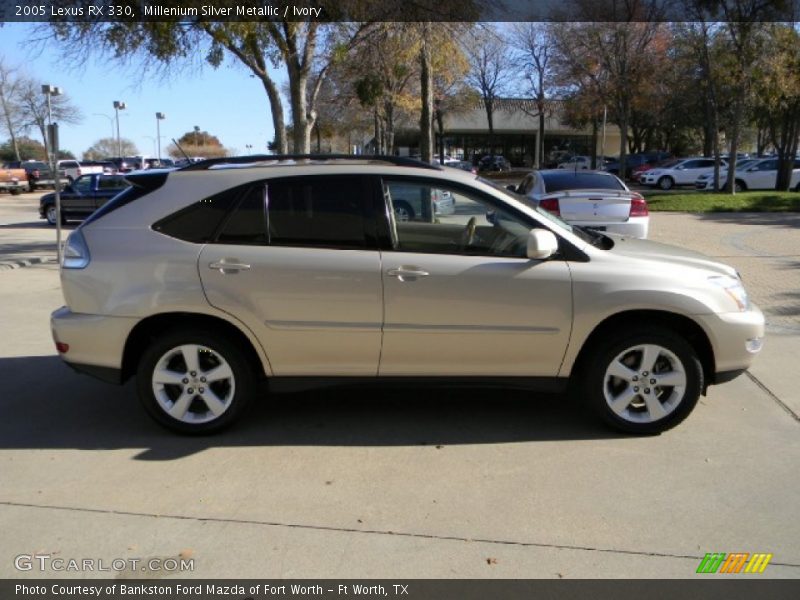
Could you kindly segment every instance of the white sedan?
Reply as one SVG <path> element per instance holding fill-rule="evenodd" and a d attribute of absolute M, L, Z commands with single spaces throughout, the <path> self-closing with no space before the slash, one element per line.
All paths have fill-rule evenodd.
<path fill-rule="evenodd" d="M 647 238 L 649 224 L 649 213 L 646 201 L 640 194 L 632 191 L 616 176 L 605 171 L 551 169 L 530 172 L 518 186 L 508 186 L 511 190 L 525 196 L 529 202 L 551 212 L 570 224 L 600 231 L 615 233 L 638 238 Z"/>
<path fill-rule="evenodd" d="M 769 190 L 774 189 L 777 181 L 778 165 L 778 158 L 767 158 L 763 159 L 749 159 L 737 164 L 734 183 L 735 191 L 739 192 L 750 190 Z M 699 176 L 695 184 L 697 189 L 709 190 L 713 189 L 713 172 Z M 789 188 L 800 192 L 800 159 L 795 159 L 795 163 Z M 720 188 L 724 187 L 727 181 L 727 169 L 720 170 Z"/>
<path fill-rule="evenodd" d="M 643 173 L 639 180 L 641 184 L 667 190 L 680 185 L 694 185 L 700 176 L 713 171 L 715 160 L 711 158 L 687 158 L 685 159 L 676 159 L 664 163 Z M 728 164 L 722 160 L 723 165 Z"/>

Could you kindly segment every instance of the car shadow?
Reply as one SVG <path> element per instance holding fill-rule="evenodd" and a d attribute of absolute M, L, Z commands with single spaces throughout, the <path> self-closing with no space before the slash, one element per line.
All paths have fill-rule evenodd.
<path fill-rule="evenodd" d="M 145 448 L 135 459 L 158 461 L 173 460 L 218 447 L 273 446 L 388 446 L 484 444 L 615 438 L 619 436 L 586 414 L 567 395 L 535 393 L 511 389 L 465 389 L 378 385 L 341 387 L 302 392 L 263 394 L 240 423 L 218 434 L 200 437 L 179 436 L 154 424 L 137 401 L 133 380 L 120 387 L 72 372 L 57 356 L 0 357 L 0 377 L 5 383 L 0 408 L 4 417 L 0 423 L 0 449 L 68 449 L 95 450 Z"/>

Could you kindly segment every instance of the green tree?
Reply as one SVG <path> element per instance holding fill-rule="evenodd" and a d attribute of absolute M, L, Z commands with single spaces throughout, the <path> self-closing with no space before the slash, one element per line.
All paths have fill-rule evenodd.
<path fill-rule="evenodd" d="M 10 139 L 6 142 L 0 145 L 0 160 L 4 161 L 23 160 L 47 160 L 46 151 L 42 143 L 24 136 L 20 136 L 13 143 Z"/>

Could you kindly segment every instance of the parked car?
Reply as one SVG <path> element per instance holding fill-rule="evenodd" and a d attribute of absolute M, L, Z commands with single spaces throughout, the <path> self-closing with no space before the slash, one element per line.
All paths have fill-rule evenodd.
<path fill-rule="evenodd" d="M 24 169 L 26 176 L 29 191 L 33 192 L 42 187 L 55 187 L 55 179 L 49 164 L 43 161 L 28 160 L 26 161 L 18 161 L 9 163 L 11 167 Z M 61 168 L 60 172 L 60 181 L 62 185 L 67 184 L 67 179 L 65 171 Z"/>
<path fill-rule="evenodd" d="M 65 159 L 57 161 L 58 169 L 63 171 L 69 183 L 70 183 L 77 179 L 82 175 L 93 174 L 99 174 L 104 172 L 103 166 L 94 164 L 88 161 L 81 163 L 73 159 Z"/>
<path fill-rule="evenodd" d="M 64 188 L 60 193 L 62 222 L 85 219 L 109 200 L 127 188 L 129 185 L 122 175 L 115 175 L 92 174 L 93 175 L 82 175 Z M 39 212 L 41 218 L 46 219 L 49 224 L 53 225 L 57 224 L 57 218 L 54 192 L 40 197 Z"/>
<path fill-rule="evenodd" d="M 458 161 L 446 164 L 445 166 L 451 167 L 470 172 L 477 175 L 477 168 L 469 161 L 465 161 L 461 160 L 463 161 Z"/>
<path fill-rule="evenodd" d="M 16 168 L 8 164 L 3 164 L 0 168 L 0 192 L 6 191 L 13 195 L 19 195 L 26 187 L 26 180 L 27 178 L 25 170 L 21 168 Z"/>
<path fill-rule="evenodd" d="M 455 210 L 455 203 L 452 193 L 436 189 L 432 190 L 428 187 L 422 187 L 412 184 L 405 185 L 398 181 L 385 191 L 391 194 L 395 217 L 398 222 L 416 221 L 431 222 L 438 216 L 454 214 Z"/>
<path fill-rule="evenodd" d="M 729 381 L 746 370 L 762 347 L 765 317 L 749 300 L 736 269 L 685 249 L 573 227 L 510 192 L 466 172 L 429 165 L 411 166 L 390 158 L 366 158 L 289 164 L 274 157 L 252 166 L 252 156 L 208 161 L 176 171 L 145 171 L 127 176 L 132 186 L 101 207 L 67 238 L 60 278 L 66 304 L 51 315 L 51 330 L 59 356 L 75 369 L 118 384 L 136 375 L 136 390 L 145 409 L 159 424 L 185 433 L 204 433 L 226 427 L 242 416 L 265 378 L 273 391 L 300 383 L 430 381 L 469 384 L 504 381 L 554 391 L 570 388 L 612 427 L 636 433 L 654 433 L 673 427 L 687 417 L 708 385 Z M 409 186 L 458 195 L 457 213 L 428 223 L 395 220 L 394 186 Z"/>
<path fill-rule="evenodd" d="M 509 186 L 510 190 L 525 196 L 528 202 L 562 218 L 567 223 L 600 231 L 606 231 L 639 238 L 647 238 L 649 226 L 649 213 L 646 201 L 641 195 L 630 190 L 618 177 L 603 171 L 573 171 L 556 169 L 552 170 L 531 171 L 518 186 Z"/>
<path fill-rule="evenodd" d="M 738 164 L 735 172 L 734 189 L 738 192 L 750 190 L 763 190 L 776 189 L 779 160 L 775 158 L 767 158 L 765 159 L 750 159 Z M 699 176 L 695 183 L 696 189 L 707 190 L 714 190 L 713 171 Z M 800 192 L 800 159 L 796 159 L 789 188 Z M 720 169 L 720 188 L 725 187 L 728 175 L 727 169 Z"/>
<path fill-rule="evenodd" d="M 559 169 L 589 169 L 591 165 L 591 157 L 587 156 L 575 156 L 557 165 Z"/>
<path fill-rule="evenodd" d="M 676 186 L 687 185 L 694 185 L 699 176 L 713 171 L 715 160 L 711 158 L 685 158 L 667 161 L 658 167 L 644 172 L 640 177 L 641 184 L 666 190 L 671 189 Z"/>
<path fill-rule="evenodd" d="M 635 169 L 644 167 L 645 165 L 652 166 L 669 158 L 671 155 L 665 152 L 648 152 L 646 153 L 639 153 L 626 156 L 626 167 L 624 179 L 632 179 Z M 620 176 L 620 168 L 619 157 L 606 164 L 603 169 L 615 175 Z"/>
<path fill-rule="evenodd" d="M 497 172 L 510 170 L 511 166 L 509 162 L 505 157 L 497 155 L 489 156 L 488 154 L 480 159 L 477 166 L 479 171 L 493 171 Z"/>

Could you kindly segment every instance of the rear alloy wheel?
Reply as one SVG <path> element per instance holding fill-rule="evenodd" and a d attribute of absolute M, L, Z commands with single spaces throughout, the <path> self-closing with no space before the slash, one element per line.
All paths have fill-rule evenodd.
<path fill-rule="evenodd" d="M 403 201 L 398 201 L 394 203 L 394 212 L 396 221 L 401 222 L 405 222 L 414 220 L 415 215 L 414 211 L 411 206 L 407 202 Z"/>
<path fill-rule="evenodd" d="M 674 186 L 674 180 L 668 176 L 663 176 L 658 181 L 658 187 L 663 190 L 671 190 Z"/>
<path fill-rule="evenodd" d="M 592 352 L 592 363 L 588 371 L 586 396 L 594 410 L 612 427 L 625 432 L 643 434 L 659 433 L 675 426 L 688 416 L 698 401 L 703 385 L 703 369 L 695 351 L 684 339 L 664 329 L 652 328 L 643 333 L 617 337 L 603 343 Z"/>
<path fill-rule="evenodd" d="M 57 222 L 57 211 L 55 205 L 51 205 L 47 207 L 45 213 L 46 219 L 49 224 L 55 226 Z M 62 225 L 66 222 L 62 214 Z"/>
<path fill-rule="evenodd" d="M 137 387 L 140 399 L 148 413 L 160 424 L 179 433 L 202 434 L 219 430 L 229 425 L 241 415 L 255 393 L 256 381 L 251 366 L 239 348 L 227 339 L 211 332 L 187 332 L 169 334 L 157 340 L 144 352 L 137 374 Z"/>

